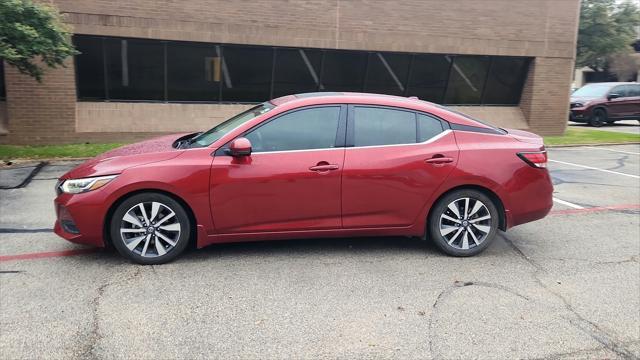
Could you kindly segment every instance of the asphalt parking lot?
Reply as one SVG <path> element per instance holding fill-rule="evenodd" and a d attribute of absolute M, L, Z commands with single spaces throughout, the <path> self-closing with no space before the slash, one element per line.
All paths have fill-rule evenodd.
<path fill-rule="evenodd" d="M 640 358 L 640 145 L 561 148 L 550 149 L 550 168 L 555 184 L 555 206 L 548 218 L 503 232 L 488 250 L 475 258 L 452 258 L 439 253 L 431 243 L 401 238 L 375 238 L 289 241 L 217 245 L 193 252 L 170 264 L 158 266 L 131 265 L 113 252 L 96 251 L 66 242 L 50 232 L 54 218 L 52 202 L 55 178 L 75 164 L 71 162 L 52 162 L 46 165 L 22 188 L 0 190 L 0 358 L 137 358 L 141 359 L 200 358 L 250 359 L 301 358 L 477 358 L 496 359 L 519 358 Z M 18 186 L 22 177 L 2 167 L 3 182 Z M 13 164 L 27 170 L 35 164 Z"/>

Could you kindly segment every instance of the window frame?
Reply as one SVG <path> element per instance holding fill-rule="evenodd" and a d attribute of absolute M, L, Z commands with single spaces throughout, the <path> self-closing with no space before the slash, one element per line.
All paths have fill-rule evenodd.
<path fill-rule="evenodd" d="M 287 150 L 262 151 L 254 153 L 252 149 L 251 157 L 255 154 L 285 153 L 294 152 L 302 152 L 319 151 L 340 149 L 344 149 L 346 140 L 347 106 L 347 104 L 341 103 L 332 103 L 330 104 L 323 104 L 304 106 L 288 110 L 282 113 L 276 114 L 271 117 L 266 119 L 252 127 L 244 131 L 240 134 L 234 137 L 219 148 L 214 152 L 214 156 L 231 156 L 227 150 L 232 142 L 238 138 L 244 137 L 248 134 L 271 122 L 276 120 L 281 117 L 287 115 L 300 111 L 317 108 L 332 107 L 340 107 L 338 122 L 338 128 L 336 129 L 336 133 L 334 147 L 326 148 Z"/>
<path fill-rule="evenodd" d="M 371 148 L 397 146 L 420 145 L 427 144 L 442 136 L 452 129 L 449 122 L 431 113 L 414 109 L 401 107 L 373 104 L 348 104 L 348 110 L 346 138 L 346 148 Z M 416 142 L 412 143 L 391 144 L 379 145 L 375 145 L 355 146 L 355 107 L 361 107 L 376 108 L 408 112 L 413 113 L 415 122 Z M 424 115 L 440 121 L 442 128 L 441 132 L 423 141 L 419 142 L 419 134 L 418 114 Z"/>

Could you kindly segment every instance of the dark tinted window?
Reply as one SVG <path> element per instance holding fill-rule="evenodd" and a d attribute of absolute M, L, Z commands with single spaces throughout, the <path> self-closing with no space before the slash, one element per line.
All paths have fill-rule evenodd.
<path fill-rule="evenodd" d="M 492 58 L 491 65 L 486 84 L 483 103 L 513 105 L 518 104 L 520 97 L 522 88 L 527 74 L 528 60 L 523 58 Z"/>
<path fill-rule="evenodd" d="M 353 91 L 358 92 L 363 90 L 363 85 L 366 68 L 367 57 L 367 53 L 361 52 L 327 51 L 325 54 L 322 75 L 322 83 L 326 91 Z"/>
<path fill-rule="evenodd" d="M 445 104 L 481 104 L 482 93 L 488 69 L 489 61 L 489 57 L 465 56 L 457 56 L 454 60 L 449 79 L 445 100 Z"/>
<path fill-rule="evenodd" d="M 277 49 L 273 90 L 273 98 L 299 93 L 311 92 L 319 90 L 319 86 L 322 54 L 320 50 L 296 49 Z"/>
<path fill-rule="evenodd" d="M 442 103 L 446 86 L 452 59 L 451 57 L 442 55 L 415 55 L 411 69 L 409 84 L 407 94 L 409 96 L 416 96 L 423 100 Z"/>
<path fill-rule="evenodd" d="M 223 84 L 222 97 L 222 101 L 233 102 L 262 102 L 270 99 L 270 90 L 272 74 L 273 49 L 266 47 L 254 47 L 224 46 L 223 49 L 222 78 Z"/>
<path fill-rule="evenodd" d="M 369 67 L 367 71 L 367 76 L 364 90 L 368 92 L 395 95 L 403 95 L 405 91 L 407 79 L 407 75 L 411 56 L 403 54 L 385 53 L 377 52 L 369 54 Z"/>
<path fill-rule="evenodd" d="M 108 90 L 110 99 L 135 100 L 164 100 L 164 43 L 159 41 L 132 40 L 122 39 L 106 39 Z"/>
<path fill-rule="evenodd" d="M 102 38 L 74 37 L 74 44 L 76 48 L 80 53 L 75 58 L 75 63 L 77 78 L 77 91 L 81 98 L 86 99 L 106 99 L 105 89 L 103 49 Z"/>
<path fill-rule="evenodd" d="M 259 127 L 244 136 L 251 141 L 253 152 L 260 152 L 330 148 L 335 147 L 340 111 L 340 106 L 322 107 L 298 110 L 281 116 Z"/>
<path fill-rule="evenodd" d="M 628 96 L 632 97 L 636 97 L 640 96 L 640 85 L 630 85 L 630 88 Z"/>
<path fill-rule="evenodd" d="M 354 146 L 365 146 L 415 143 L 417 138 L 416 127 L 416 117 L 415 113 L 408 111 L 369 107 L 355 107 L 354 112 Z"/>
<path fill-rule="evenodd" d="M 616 86 L 610 90 L 608 94 L 617 94 L 621 97 L 626 97 L 627 95 L 627 86 L 625 85 L 618 85 L 620 86 Z"/>
<path fill-rule="evenodd" d="M 418 142 L 423 142 L 437 135 L 443 131 L 442 124 L 440 120 L 433 117 L 422 114 L 417 114 L 418 126 Z"/>
<path fill-rule="evenodd" d="M 82 54 L 76 56 L 76 66 L 78 98 L 92 100 L 183 101 L 256 103 L 284 95 L 308 92 L 362 91 L 403 96 L 416 96 L 421 99 L 438 103 L 509 105 L 517 104 L 527 75 L 529 58 L 419 54 L 334 50 L 280 48 L 265 46 L 247 46 L 74 35 L 74 41 Z"/>
<path fill-rule="evenodd" d="M 210 102 L 219 100 L 220 84 L 222 77 L 222 71 L 220 51 L 220 47 L 215 45 L 209 45 L 169 43 L 167 49 L 167 75 L 168 101 L 208 101 Z"/>
<path fill-rule="evenodd" d="M 4 70 L 3 59 L 0 58 L 0 99 L 5 99 L 6 97 L 5 83 Z"/>

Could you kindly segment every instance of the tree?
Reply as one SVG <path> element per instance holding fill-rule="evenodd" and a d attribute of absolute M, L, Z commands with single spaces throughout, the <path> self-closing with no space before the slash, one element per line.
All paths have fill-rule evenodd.
<path fill-rule="evenodd" d="M 621 53 L 610 57 L 609 60 L 609 71 L 615 75 L 619 81 L 626 81 L 635 80 L 640 69 L 640 53 Z"/>
<path fill-rule="evenodd" d="M 619 2 L 612 0 L 582 0 L 579 29 L 578 33 L 576 65 L 580 67 L 587 66 L 596 71 L 602 71 L 608 67 L 608 59 L 615 54 L 632 52 L 632 44 L 637 37 L 637 29 L 640 24 L 640 9 L 629 1 Z"/>
<path fill-rule="evenodd" d="M 0 0 L 0 51 L 0 58 L 9 64 L 15 66 L 20 72 L 31 76 L 40 82 L 44 73 L 44 65 L 53 68 L 60 66 L 64 66 L 63 62 L 67 57 L 77 54 L 71 42 L 71 32 L 69 27 L 63 23 L 60 13 L 53 5 L 36 3 L 29 0 Z"/>

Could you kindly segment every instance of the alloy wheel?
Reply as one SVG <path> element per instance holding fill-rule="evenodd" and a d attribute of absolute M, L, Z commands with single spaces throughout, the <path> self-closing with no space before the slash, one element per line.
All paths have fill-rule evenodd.
<path fill-rule="evenodd" d="M 440 216 L 439 225 L 439 230 L 449 246 L 461 250 L 468 250 L 478 246 L 484 242 L 491 231 L 492 217 L 486 205 L 481 201 L 477 199 L 469 197 L 463 197 L 455 200 L 448 204 L 444 211 Z"/>
<path fill-rule="evenodd" d="M 128 210 L 123 217 L 120 226 L 120 236 L 124 244 L 131 252 L 143 257 L 148 258 L 162 256 L 174 249 L 180 237 L 181 229 L 181 225 L 174 211 L 168 206 L 160 202 L 142 202 L 135 205 Z"/>

